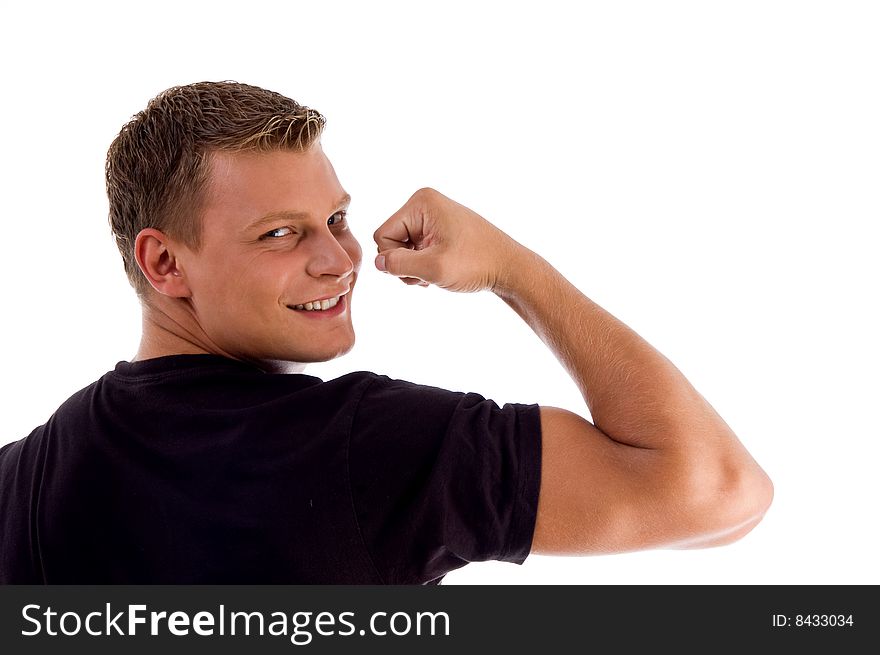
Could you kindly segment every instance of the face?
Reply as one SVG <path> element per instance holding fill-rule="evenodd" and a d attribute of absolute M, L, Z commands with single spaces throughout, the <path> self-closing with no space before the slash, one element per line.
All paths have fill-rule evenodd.
<path fill-rule="evenodd" d="M 184 249 L 178 259 L 189 285 L 191 310 L 197 323 L 217 351 L 236 358 L 251 361 L 315 362 L 328 360 L 349 352 L 355 339 L 351 316 L 352 292 L 361 265 L 362 251 L 348 224 L 347 209 L 349 199 L 319 143 L 306 152 L 238 153 L 215 153 L 203 215 L 202 241 L 198 253 Z M 314 307 L 327 306 L 342 294 L 334 307 L 320 311 Z"/>

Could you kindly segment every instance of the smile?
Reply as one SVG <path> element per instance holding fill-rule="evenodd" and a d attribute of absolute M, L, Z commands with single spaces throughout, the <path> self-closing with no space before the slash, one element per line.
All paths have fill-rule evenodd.
<path fill-rule="evenodd" d="M 287 306 L 293 310 L 325 315 L 336 315 L 344 311 L 346 305 L 345 300 L 349 292 L 348 291 L 343 294 L 330 298 L 312 301 L 301 304 Z"/>

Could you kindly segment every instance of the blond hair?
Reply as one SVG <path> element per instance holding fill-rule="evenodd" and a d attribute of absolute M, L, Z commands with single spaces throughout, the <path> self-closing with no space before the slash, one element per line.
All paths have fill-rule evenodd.
<path fill-rule="evenodd" d="M 277 93 L 246 84 L 225 81 L 197 83 L 170 88 L 154 98 L 124 126 L 109 148 L 106 161 L 106 185 L 109 203 L 109 220 L 129 281 L 142 298 L 149 286 L 135 259 L 134 248 L 137 233 L 146 228 L 155 228 L 195 249 L 199 247 L 201 232 L 200 212 L 209 175 L 210 154 L 215 151 L 239 151 L 306 150 L 320 137 L 326 119 L 318 112 Z"/>

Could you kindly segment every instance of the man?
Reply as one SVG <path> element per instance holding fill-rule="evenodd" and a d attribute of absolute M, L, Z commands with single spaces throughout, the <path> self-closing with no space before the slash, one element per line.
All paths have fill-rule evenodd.
<path fill-rule="evenodd" d="M 138 354 L 66 401 L 44 426 L 0 451 L 0 582 L 18 583 L 438 583 L 448 571 L 482 559 L 522 563 L 529 553 L 579 555 L 651 548 L 696 548 L 730 543 L 757 525 L 772 500 L 772 483 L 720 417 L 667 359 L 566 281 L 550 264 L 468 209 L 431 189 L 420 190 L 375 231 L 377 268 L 409 284 L 434 285 L 456 292 L 492 291 L 528 323 L 565 366 L 587 403 L 595 424 L 564 409 L 518 404 L 499 406 L 477 394 L 452 392 L 358 371 L 327 382 L 302 373 L 303 364 L 337 358 L 353 347 L 352 307 L 363 253 L 346 222 L 347 195 L 320 146 L 323 116 L 283 96 L 248 85 L 226 82 L 175 87 L 159 95 L 123 128 L 108 152 L 106 171 L 111 223 L 127 274 L 143 306 L 143 334 Z"/>

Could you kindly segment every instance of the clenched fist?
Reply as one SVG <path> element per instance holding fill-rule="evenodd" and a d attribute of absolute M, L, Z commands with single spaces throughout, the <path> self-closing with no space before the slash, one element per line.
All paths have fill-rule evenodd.
<path fill-rule="evenodd" d="M 506 276 L 514 255 L 522 246 L 478 214 L 433 189 L 425 188 L 418 191 L 393 215 L 375 231 L 373 237 L 378 246 L 377 268 L 401 279 L 404 283 L 425 286 L 432 284 L 451 291 L 470 292 L 495 289 Z"/>

